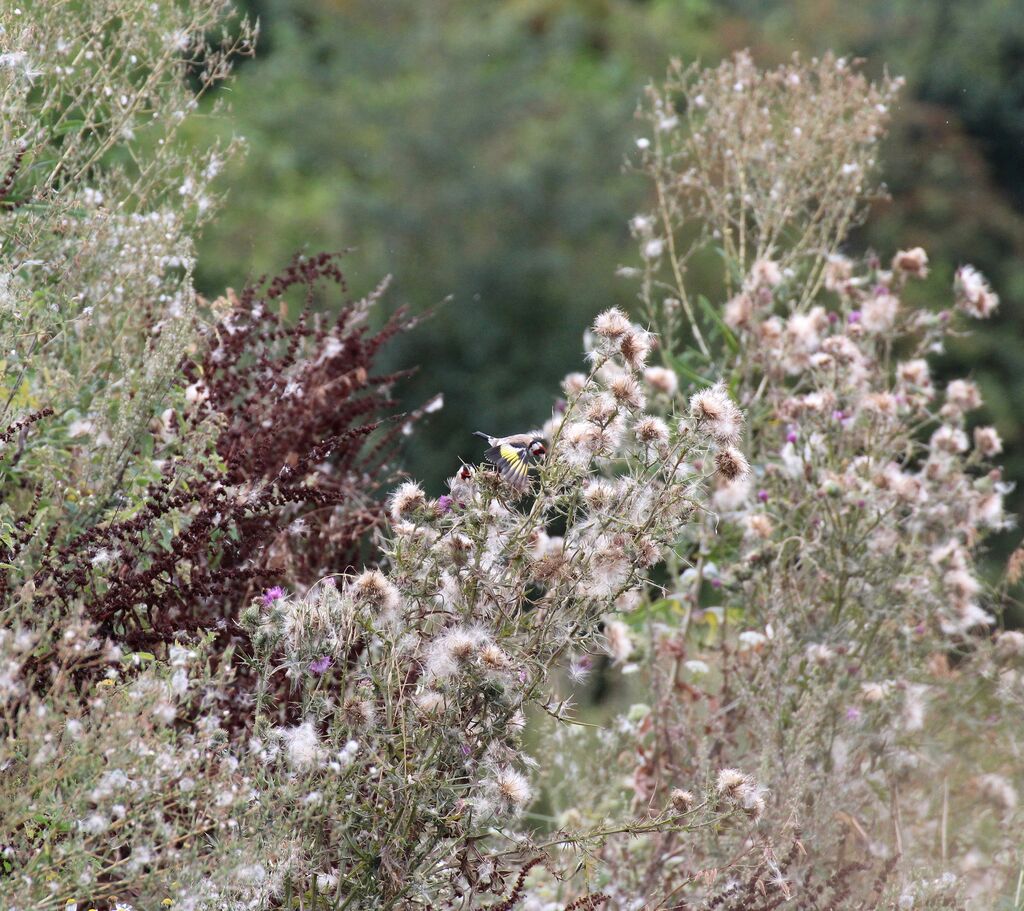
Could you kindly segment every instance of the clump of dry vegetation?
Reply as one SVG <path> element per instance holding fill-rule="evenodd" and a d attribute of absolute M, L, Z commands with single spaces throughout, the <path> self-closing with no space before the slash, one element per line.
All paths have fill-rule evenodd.
<path fill-rule="evenodd" d="M 457 466 L 442 497 L 393 478 L 393 440 L 436 402 L 395 420 L 394 376 L 373 372 L 380 346 L 409 325 L 401 314 L 374 333 L 366 321 L 383 288 L 328 321 L 309 312 L 290 322 L 279 309 L 288 291 L 345 282 L 335 257 L 298 258 L 281 276 L 206 305 L 191 288 L 192 238 L 217 203 L 211 184 L 230 147 L 196 160 L 173 142 L 177 127 L 253 38 L 245 23 L 210 45 L 227 11 L 221 2 L 84 3 L 74 18 L 43 4 L 0 12 L 4 245 L 0 254 L 0 328 L 4 343 L 0 643 L 0 904 L 13 909 L 511 908 L 545 909 L 913 909 L 1017 907 L 1023 633 L 999 630 L 997 603 L 974 566 L 987 534 L 1006 526 L 997 432 L 967 423 L 981 396 L 969 377 L 936 388 L 928 360 L 967 319 L 989 317 L 999 300 L 978 272 L 965 266 L 940 309 L 910 307 L 903 292 L 929 268 L 923 249 L 849 259 L 842 247 L 871 187 L 874 155 L 897 84 L 871 85 L 850 62 L 829 57 L 762 72 L 743 54 L 709 71 L 677 67 L 649 94 L 638 164 L 651 178 L 653 207 L 630 222 L 640 248 L 638 322 L 616 309 L 595 316 L 584 372 L 572 372 L 542 429 L 548 452 L 516 486 L 489 466 Z M 600 655 L 631 689 L 637 704 L 598 728 L 580 723 L 574 700 Z M 709 250 L 721 259 L 723 300 L 713 304 L 691 287 L 686 264 Z M 360 562 L 371 531 L 376 559 Z"/>

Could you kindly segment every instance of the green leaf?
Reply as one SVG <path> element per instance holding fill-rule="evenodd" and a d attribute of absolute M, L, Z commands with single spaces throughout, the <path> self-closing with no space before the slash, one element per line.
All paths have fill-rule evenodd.
<path fill-rule="evenodd" d="M 5 520 L 0 520 L 0 542 L 9 550 L 13 550 L 14 546 L 14 542 L 13 535 L 15 530 L 13 526 Z"/>
<path fill-rule="evenodd" d="M 714 385 L 714 380 L 705 377 L 695 371 L 691 368 L 679 357 L 666 353 L 666 357 L 675 371 L 691 382 L 703 387 L 708 387 Z"/>
<path fill-rule="evenodd" d="M 744 264 L 728 254 L 723 246 L 719 245 L 715 245 L 713 249 L 721 259 L 730 276 L 735 285 L 741 285 L 745 276 L 745 269 Z"/>
<path fill-rule="evenodd" d="M 641 630 L 646 622 L 653 619 L 665 622 L 681 617 L 686 612 L 680 595 L 671 595 L 647 605 L 643 605 L 621 618 L 635 631 Z"/>
<path fill-rule="evenodd" d="M 68 133 L 78 131 L 85 127 L 85 121 L 82 119 L 68 119 L 61 124 L 52 131 L 55 136 L 62 136 Z"/>
<path fill-rule="evenodd" d="M 715 325 L 721 333 L 724 340 L 731 352 L 735 354 L 739 351 L 739 344 L 735 336 L 718 311 L 704 295 L 698 295 L 698 303 L 707 316 Z"/>

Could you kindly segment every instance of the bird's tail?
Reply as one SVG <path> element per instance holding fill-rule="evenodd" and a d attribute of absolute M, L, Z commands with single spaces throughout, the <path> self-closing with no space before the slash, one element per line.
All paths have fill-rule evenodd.
<path fill-rule="evenodd" d="M 492 439 L 492 435 L 486 433 L 481 431 L 474 431 L 474 435 L 481 437 L 489 441 Z"/>

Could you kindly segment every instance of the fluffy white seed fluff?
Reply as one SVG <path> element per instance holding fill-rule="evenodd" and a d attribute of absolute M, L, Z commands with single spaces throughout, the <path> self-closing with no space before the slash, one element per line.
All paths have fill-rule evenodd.
<path fill-rule="evenodd" d="M 290 766 L 297 771 L 307 771 L 316 766 L 322 755 L 323 749 L 319 741 L 319 737 L 313 724 L 307 721 L 296 727 L 279 729 L 278 732 L 285 745 L 285 756 Z"/>
<path fill-rule="evenodd" d="M 708 435 L 720 444 L 733 444 L 738 441 L 743 425 L 743 416 L 729 396 L 723 384 L 719 384 L 695 393 L 689 401 L 690 415 L 695 427 Z"/>

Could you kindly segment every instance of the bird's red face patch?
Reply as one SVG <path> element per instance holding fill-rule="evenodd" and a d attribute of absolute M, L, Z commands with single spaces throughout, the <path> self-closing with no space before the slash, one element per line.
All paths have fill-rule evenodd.
<path fill-rule="evenodd" d="M 546 453 L 546 448 L 544 443 L 539 440 L 535 440 L 530 444 L 529 451 L 534 458 L 542 458 Z"/>

